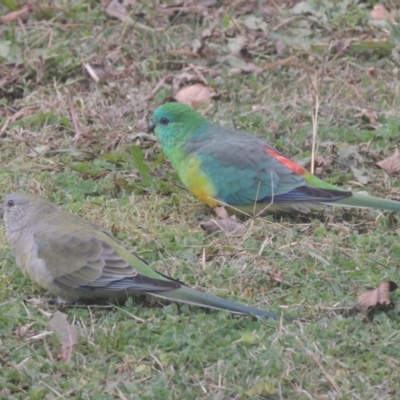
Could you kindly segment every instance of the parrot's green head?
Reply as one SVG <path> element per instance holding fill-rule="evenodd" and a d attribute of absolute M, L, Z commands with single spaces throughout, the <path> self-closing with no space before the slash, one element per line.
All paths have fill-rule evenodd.
<path fill-rule="evenodd" d="M 43 213 L 47 213 L 56 207 L 49 203 L 45 200 L 37 196 L 22 192 L 16 192 L 8 195 L 4 200 L 1 214 L 4 219 L 7 232 L 21 229 L 29 225 L 32 220 L 39 218 Z"/>
<path fill-rule="evenodd" d="M 154 132 L 161 144 L 163 148 L 167 153 L 177 147 L 183 146 L 187 141 L 189 136 L 197 133 L 204 129 L 207 125 L 208 121 L 190 107 L 181 103 L 173 102 L 171 103 L 166 103 L 155 110 L 148 126 L 150 132 Z"/>

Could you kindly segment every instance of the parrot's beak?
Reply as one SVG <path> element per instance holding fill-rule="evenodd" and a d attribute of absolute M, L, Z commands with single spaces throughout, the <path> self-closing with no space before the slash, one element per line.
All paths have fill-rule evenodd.
<path fill-rule="evenodd" d="M 148 131 L 152 133 L 153 133 L 155 128 L 155 124 L 152 118 L 151 118 L 148 123 Z"/>
<path fill-rule="evenodd" d="M 3 218 L 4 216 L 5 209 L 3 208 L 1 208 L 0 211 L 0 217 Z"/>

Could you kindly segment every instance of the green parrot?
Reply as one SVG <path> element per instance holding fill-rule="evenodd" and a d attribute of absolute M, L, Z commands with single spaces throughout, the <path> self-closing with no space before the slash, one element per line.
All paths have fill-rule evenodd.
<path fill-rule="evenodd" d="M 287 211 L 293 210 L 306 211 L 326 205 L 349 207 L 373 208 L 396 211 L 400 211 L 400 202 L 375 197 L 343 190 L 319 179 L 300 165 L 284 156 L 264 141 L 246 132 L 219 126 L 208 121 L 189 106 L 174 102 L 165 104 L 156 109 L 149 123 L 149 130 L 157 136 L 166 155 L 170 160 L 181 180 L 191 193 L 203 202 L 212 207 L 219 205 L 227 206 L 230 211 L 252 215 L 276 210 Z"/>
<path fill-rule="evenodd" d="M 62 210 L 42 198 L 27 193 L 17 192 L 9 195 L 5 198 L 2 213 L 5 222 L 6 234 L 17 265 L 22 271 L 24 275 L 30 278 L 40 286 L 57 296 L 60 301 L 76 302 L 80 299 L 87 299 L 111 297 L 116 298 L 125 298 L 129 295 L 148 294 L 163 298 L 208 308 L 230 311 L 234 313 L 273 318 L 280 318 L 279 314 L 265 311 L 236 303 L 189 288 L 182 283 L 159 273 L 150 268 L 146 262 L 136 254 L 128 249 L 103 228 L 82 218 Z"/>

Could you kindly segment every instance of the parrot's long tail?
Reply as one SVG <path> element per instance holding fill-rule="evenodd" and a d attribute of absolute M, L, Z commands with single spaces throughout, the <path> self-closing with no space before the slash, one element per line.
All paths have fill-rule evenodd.
<path fill-rule="evenodd" d="M 385 210 L 396 211 L 400 211 L 400 202 L 388 199 L 385 199 L 371 196 L 357 193 L 353 193 L 350 197 L 336 201 L 324 203 L 329 205 L 349 207 L 368 208 L 373 208 Z"/>
<path fill-rule="evenodd" d="M 279 318 L 282 316 L 276 313 L 264 311 L 256 308 L 250 307 L 233 302 L 208 294 L 190 288 L 186 286 L 182 286 L 181 288 L 172 291 L 157 293 L 152 292 L 151 294 L 155 296 L 171 300 L 185 303 L 202 307 L 228 311 L 235 313 L 242 314 L 265 317 L 266 318 Z M 284 319 L 289 320 L 296 319 L 289 317 L 283 317 Z"/>
<path fill-rule="evenodd" d="M 361 208 L 371 208 L 394 211 L 400 211 L 400 202 L 392 200 L 381 198 L 376 197 L 365 194 L 351 192 L 351 196 L 341 199 L 329 201 L 322 201 L 321 204 L 324 204 L 334 206 L 352 207 Z M 328 183 L 321 180 L 315 176 L 308 172 L 304 176 L 308 183 L 312 187 L 316 187 L 321 189 L 336 190 L 342 190 L 334 185 Z"/>

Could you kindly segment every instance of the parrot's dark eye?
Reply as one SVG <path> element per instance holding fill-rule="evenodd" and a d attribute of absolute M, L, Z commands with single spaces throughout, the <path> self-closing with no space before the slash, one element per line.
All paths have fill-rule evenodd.
<path fill-rule="evenodd" d="M 168 125 L 170 121 L 166 118 L 164 117 L 160 119 L 160 124 L 163 125 Z"/>
<path fill-rule="evenodd" d="M 15 205 L 15 201 L 11 199 L 7 201 L 7 206 L 10 208 L 14 206 Z"/>

